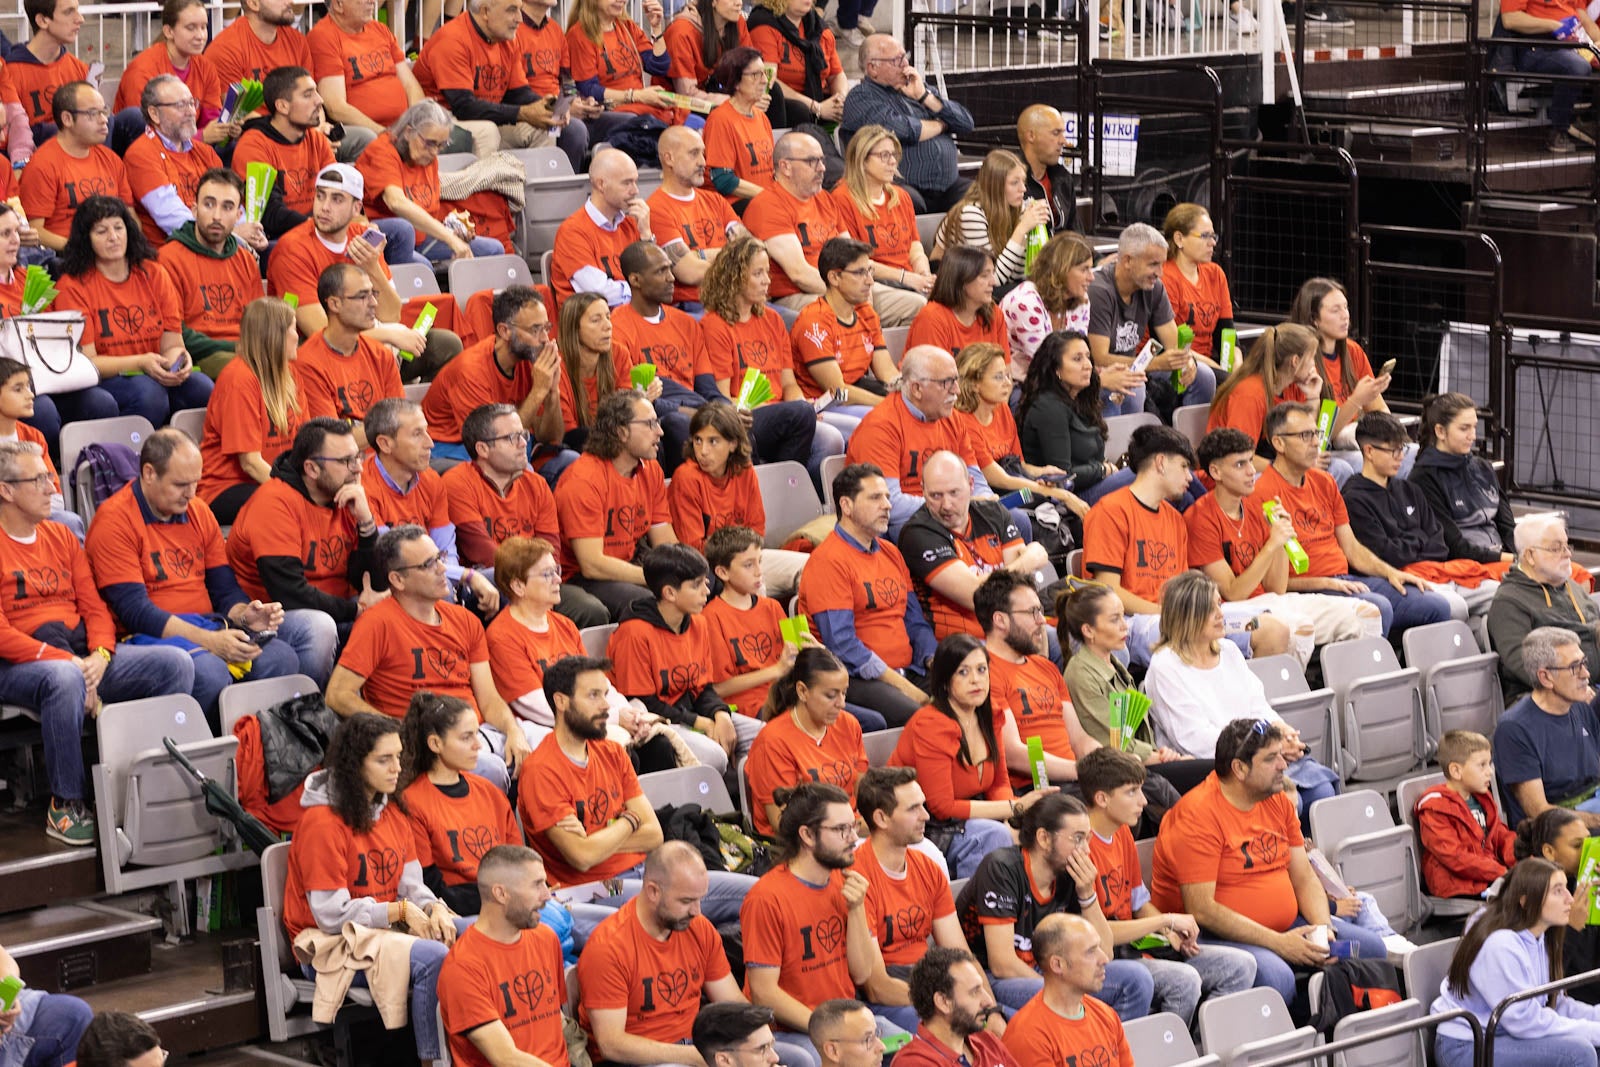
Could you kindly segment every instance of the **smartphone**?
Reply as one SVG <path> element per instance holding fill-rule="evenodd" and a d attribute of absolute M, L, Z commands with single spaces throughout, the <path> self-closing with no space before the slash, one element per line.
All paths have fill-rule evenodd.
<path fill-rule="evenodd" d="M 552 98 L 552 121 L 556 124 L 560 124 L 568 119 L 576 95 L 563 95 L 558 98 Z"/>
<path fill-rule="evenodd" d="M 258 631 L 245 631 L 247 639 L 254 645 L 259 648 L 277 636 L 277 630 L 270 630 Z"/>
<path fill-rule="evenodd" d="M 385 239 L 381 231 L 375 227 L 367 229 L 361 236 L 373 247 L 376 248 L 381 247 Z"/>
<path fill-rule="evenodd" d="M 1392 374 L 1396 366 L 1397 360 L 1392 357 L 1383 364 L 1378 374 L 1379 377 L 1388 376 Z"/>

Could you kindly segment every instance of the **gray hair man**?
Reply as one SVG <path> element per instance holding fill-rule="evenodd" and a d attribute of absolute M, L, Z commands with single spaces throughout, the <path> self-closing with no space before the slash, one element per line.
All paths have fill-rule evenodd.
<path fill-rule="evenodd" d="M 1554 626 L 1568 628 L 1579 642 L 1590 671 L 1600 675 L 1600 648 L 1597 644 L 1597 633 L 1600 629 L 1600 603 L 1573 579 L 1573 552 L 1564 518 L 1551 514 L 1531 516 L 1518 522 L 1513 536 L 1517 559 L 1504 576 L 1490 606 L 1486 620 L 1491 648 L 1499 654 L 1501 678 L 1505 696 L 1511 700 L 1536 688 L 1536 678 L 1523 662 L 1522 647 L 1524 638 L 1535 628 Z"/>
<path fill-rule="evenodd" d="M 1525 817 L 1534 817 L 1553 805 L 1574 809 L 1593 833 L 1600 825 L 1600 800 L 1595 794 L 1600 785 L 1600 720 L 1592 706 L 1595 696 L 1584 651 L 1575 632 L 1558 626 L 1544 626 L 1532 630 L 1521 640 L 1521 666 L 1534 681 L 1534 689 L 1506 711 L 1497 724 L 1493 739 L 1493 758 L 1502 786 L 1508 825 L 1517 825 Z"/>

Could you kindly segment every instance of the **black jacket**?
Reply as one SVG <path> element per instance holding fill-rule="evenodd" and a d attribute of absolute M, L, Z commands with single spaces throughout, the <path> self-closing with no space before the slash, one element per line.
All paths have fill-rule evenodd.
<path fill-rule="evenodd" d="M 1499 561 L 1503 552 L 1514 553 L 1514 520 L 1508 497 L 1501 492 L 1492 467 L 1482 458 L 1445 453 L 1435 448 L 1426 448 L 1419 455 L 1409 479 L 1419 487 L 1441 523 L 1449 558 L 1493 562 Z"/>
<path fill-rule="evenodd" d="M 1419 561 L 1443 561 L 1454 557 L 1448 555 L 1440 523 L 1418 486 L 1404 480 L 1392 478 L 1386 488 L 1358 473 L 1342 489 L 1352 531 L 1358 541 L 1391 566 L 1402 568 Z"/>
<path fill-rule="evenodd" d="M 306 220 L 309 216 L 288 208 L 284 202 L 283 180 L 273 182 L 261 220 L 263 228 L 269 238 L 275 241 L 288 231 Z M 270 116 L 261 116 L 245 123 L 242 130 L 255 130 L 271 140 L 281 144 L 297 144 L 286 138 L 274 127 Z M 342 137 L 342 127 L 333 124 L 334 133 Z"/>
<path fill-rule="evenodd" d="M 306 608 L 323 611 L 337 622 L 349 623 L 355 620 L 358 610 L 357 599 L 335 596 L 314 586 L 305 578 L 305 562 L 296 556 L 260 556 L 255 563 L 262 583 L 272 599 L 281 603 L 285 611 Z M 349 556 L 347 578 L 352 588 L 361 589 L 364 576 L 372 574 L 374 588 L 383 588 L 384 579 L 372 573 L 373 565 L 372 555 L 377 537 L 375 529 L 371 534 L 359 537 Z M 286 483 L 309 502 L 310 498 L 301 473 L 290 461 L 291 453 L 285 452 L 273 463 L 271 476 Z"/>
<path fill-rule="evenodd" d="M 1046 175 L 1050 183 L 1050 193 L 1048 200 L 1051 211 L 1050 231 L 1054 233 L 1079 230 L 1076 208 L 1076 194 L 1073 176 L 1065 166 L 1058 163 L 1047 166 Z M 1046 199 L 1043 185 L 1034 177 L 1030 168 L 1026 168 L 1026 197 L 1034 199 Z"/>
<path fill-rule="evenodd" d="M 641 701 L 650 712 L 678 725 L 692 727 L 697 717 L 711 719 L 720 711 L 729 711 L 727 704 L 708 681 L 701 689 L 688 689 L 676 704 L 668 704 L 657 691 L 639 692 L 624 692 L 624 696 Z M 686 616 L 680 629 L 673 631 L 661 616 L 657 602 L 652 598 L 645 597 L 632 602 L 620 615 L 619 624 L 635 618 L 664 631 L 680 633 L 692 623 L 692 617 Z"/>

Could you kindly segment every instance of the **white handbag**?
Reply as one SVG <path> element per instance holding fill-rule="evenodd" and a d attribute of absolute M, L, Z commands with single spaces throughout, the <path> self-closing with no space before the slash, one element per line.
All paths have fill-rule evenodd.
<path fill-rule="evenodd" d="M 46 395 L 76 392 L 99 384 L 100 376 L 92 361 L 83 353 L 80 343 L 84 327 L 83 314 L 77 311 L 50 311 L 0 320 L 0 354 L 24 364 L 30 369 L 36 394 Z"/>

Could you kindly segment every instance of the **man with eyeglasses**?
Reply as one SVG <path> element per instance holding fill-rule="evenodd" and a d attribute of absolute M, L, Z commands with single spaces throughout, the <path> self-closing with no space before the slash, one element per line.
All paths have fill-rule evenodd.
<path fill-rule="evenodd" d="M 358 617 L 325 689 L 327 706 L 343 718 L 366 712 L 404 718 L 413 693 L 421 689 L 464 700 L 477 711 L 488 743 L 483 746 L 474 772 L 504 791 L 509 788 L 509 774 L 533 751 L 524 730 L 494 686 L 484 626 L 471 611 L 451 602 L 446 558 L 421 526 L 403 525 L 389 529 L 377 538 L 373 551 L 373 569 L 387 585 L 389 595 Z"/>
<path fill-rule="evenodd" d="M 1388 951 L 1380 935 L 1329 912 L 1329 897 L 1309 862 L 1296 805 L 1285 793 L 1288 737 L 1281 723 L 1240 718 L 1227 723 L 1216 740 L 1214 773 L 1184 796 L 1164 817 L 1154 850 L 1151 902 L 1162 912 L 1190 914 L 1199 925 L 1207 943 L 1243 949 L 1257 960 L 1255 987 L 1271 987 L 1291 1006 L 1297 997 L 1294 967 L 1319 967 L 1329 962 L 1329 938 L 1355 942 L 1361 959 L 1385 959 Z"/>
<path fill-rule="evenodd" d="M 312 609 L 324 612 L 347 631 L 359 613 L 381 598 L 370 586 L 372 552 L 378 530 L 360 482 L 361 452 L 350 423 L 328 418 L 310 418 L 298 428 L 292 448 L 273 463 L 271 478 L 253 493 L 240 511 L 226 541 L 227 559 L 245 592 L 254 600 L 281 602 L 285 610 Z"/>
<path fill-rule="evenodd" d="M 1049 229 L 1053 232 L 1078 230 L 1074 178 L 1060 160 L 1066 144 L 1066 122 L 1061 112 L 1048 104 L 1033 104 L 1023 109 L 1017 118 L 1016 131 L 1026 169 L 1026 197 L 1046 204 L 1050 211 Z"/>
<path fill-rule="evenodd" d="M 0 559 L 15 579 L 0 584 L 0 700 L 36 709 L 43 727 L 46 776 L 51 794 L 45 833 L 71 846 L 94 846 L 96 838 L 95 814 L 85 791 L 83 755 L 79 740 L 86 715 L 97 714 L 104 703 L 192 691 L 195 671 L 187 653 L 175 647 L 119 644 L 114 619 L 96 590 L 87 553 L 71 530 L 49 520 L 54 482 L 38 444 L 22 441 L 0 441 Z"/>
<path fill-rule="evenodd" d="M 198 106 L 187 85 L 173 74 L 161 74 L 148 80 L 140 98 L 145 121 L 145 132 L 125 151 L 124 164 L 136 200 L 134 204 L 143 231 L 152 248 L 159 250 L 174 231 L 195 218 L 193 208 L 200 179 L 208 170 L 222 166 L 216 151 L 198 138 Z M 267 240 L 259 224 L 239 221 L 244 234 L 256 238 L 258 248 L 264 248 Z"/>
<path fill-rule="evenodd" d="M 878 1032 L 878 1021 L 872 1008 L 858 1000 L 841 998 L 823 1002 L 812 1013 L 808 1034 L 819 1055 L 822 1067 L 879 1067 L 885 1056 L 885 1046 Z M 907 1007 L 908 1022 L 914 1022 L 914 1013 Z"/>
<path fill-rule="evenodd" d="M 1487 624 L 1491 647 L 1499 654 L 1502 685 L 1508 699 L 1514 699 L 1536 687 L 1537 679 L 1522 661 L 1521 646 L 1526 635 L 1536 628 L 1553 626 L 1568 629 L 1578 641 L 1591 674 L 1600 674 L 1600 649 L 1597 645 L 1597 634 L 1600 630 L 1600 603 L 1573 580 L 1573 554 L 1564 517 L 1556 514 L 1534 515 L 1519 521 L 1514 532 L 1517 559 L 1505 574 L 1488 611 Z"/>
<path fill-rule="evenodd" d="M 1341 487 L 1353 534 L 1383 562 L 1430 580 L 1432 593 L 1448 601 L 1451 619 L 1470 621 L 1476 633 L 1484 633 L 1484 620 L 1499 583 L 1496 577 L 1504 568 L 1497 563 L 1487 564 L 1471 559 L 1450 559 L 1442 523 L 1416 481 L 1400 477 L 1400 470 L 1410 438 L 1404 426 L 1386 410 L 1363 413 L 1355 428 L 1355 440 L 1363 459 L 1363 468 Z"/>
<path fill-rule="evenodd" d="M 709 1005 L 701 1010 L 694 1020 L 692 1042 L 704 1067 L 774 1067 L 781 1062 L 793 1067 L 817 1067 L 816 1060 L 794 1059 L 790 1050 L 780 1055 L 771 1027 L 774 1015 L 770 1009 L 744 1002 L 728 1002 Z"/>
<path fill-rule="evenodd" d="M 822 192 L 826 158 L 819 143 L 807 133 L 791 132 L 779 137 L 773 148 L 774 179 L 768 187 L 751 199 L 743 217 L 744 226 L 764 244 L 772 261 L 769 301 L 784 309 L 797 312 L 824 295 L 827 285 L 817 266 L 824 243 L 836 237 L 850 238 L 834 198 Z M 926 302 L 922 295 L 880 284 L 871 285 L 871 300 L 883 327 L 907 326 Z"/>
<path fill-rule="evenodd" d="M 97 508 L 86 544 L 97 585 L 125 631 L 189 651 L 194 663 L 193 695 L 214 731 L 220 733 L 219 696 L 235 680 L 281 677 L 302 671 L 322 685 L 332 664 L 337 634 L 331 619 L 319 612 L 285 613 L 281 604 L 247 598 L 227 562 L 224 540 L 209 506 L 197 496 L 203 462 L 199 448 L 183 432 L 167 427 L 148 436 L 141 447 L 139 476 Z"/>
<path fill-rule="evenodd" d="M 266 241 L 258 223 L 244 222 L 241 210 L 245 193 L 245 180 L 231 170 L 216 166 L 200 176 L 192 201 L 192 218 L 178 226 L 157 256 L 181 298 L 184 342 L 198 369 L 215 380 L 234 353 L 244 308 L 261 296 L 261 269 L 250 243 L 258 233 L 263 247 Z M 211 405 L 222 398 L 214 393 Z"/>
<path fill-rule="evenodd" d="M 1271 465 L 1263 472 L 1245 506 L 1259 510 L 1273 500 L 1290 512 L 1297 539 L 1309 559 L 1306 573 L 1288 576 L 1288 590 L 1356 596 L 1379 607 L 1384 634 L 1396 643 L 1407 628 L 1450 619 L 1451 607 L 1445 598 L 1433 592 L 1422 578 L 1388 564 L 1356 537 L 1347 507 L 1332 477 L 1318 467 L 1322 437 L 1316 426 L 1316 409 L 1310 404 L 1291 402 L 1277 405 L 1268 412 L 1262 432 L 1278 453 Z"/>
<path fill-rule="evenodd" d="M 889 34 L 874 34 L 864 41 L 860 50 L 863 79 L 846 95 L 840 133 L 841 143 L 848 143 L 858 129 L 868 125 L 882 125 L 895 134 L 904 150 L 898 183 L 909 192 L 918 214 L 946 211 L 961 199 L 971 182 L 959 176 L 956 137 L 973 134 L 974 118 L 963 106 L 936 93 L 926 84 L 923 74 L 911 65 L 900 42 Z"/>
<path fill-rule="evenodd" d="M 833 237 L 823 244 L 816 266 L 827 287 L 822 298 L 806 306 L 790 330 L 796 382 L 809 400 L 830 394 L 836 400 L 823 415 L 825 421 L 846 418 L 850 425 L 832 422 L 841 431 L 852 432 L 868 411 L 882 403 L 900 377 L 884 340 L 880 320 L 872 305 L 873 275 L 870 245 L 845 237 Z"/>
<path fill-rule="evenodd" d="M 990 851 L 958 895 L 955 907 L 973 954 L 990 976 L 994 997 L 1012 1013 L 1032 999 L 1044 985 L 1033 939 L 1039 924 L 1053 914 L 1080 915 L 1091 924 L 1107 957 L 1112 953 L 1113 937 L 1098 902 L 1095 869 L 1089 851 L 1090 820 L 1085 806 L 1075 797 L 1052 792 L 1020 811 L 1018 835 L 1020 843 Z M 1135 961 L 1114 960 L 1107 966 L 1104 999 L 1124 1021 L 1148 1015 L 1154 987 L 1150 973 Z"/>
<path fill-rule="evenodd" d="M 1519 649 L 1521 666 L 1534 680 L 1534 689 L 1509 708 L 1498 721 L 1493 736 L 1493 753 L 1496 775 L 1500 780 L 1509 826 L 1534 817 L 1554 805 L 1575 810 L 1592 833 L 1600 828 L 1600 716 L 1596 714 L 1589 667 L 1577 634 L 1559 626 L 1540 626 L 1524 636 Z"/>
<path fill-rule="evenodd" d="M 580 208 L 560 224 L 554 237 L 551 265 L 551 287 L 557 305 L 576 292 L 600 292 L 612 308 L 629 301 L 631 291 L 622 274 L 621 252 L 636 241 L 655 242 L 648 203 L 638 195 L 638 167 L 632 158 L 619 150 L 608 148 L 596 153 L 589 167 L 591 193 Z"/>
<path fill-rule="evenodd" d="M 1134 1059 L 1119 1016 L 1104 1000 L 1110 958 L 1093 924 L 1079 916 L 1051 915 L 1041 922 L 1034 936 L 1034 951 L 1044 976 L 1042 990 L 1012 1018 L 1003 1039 L 1006 1047 L 1020 1064 L 1094 1064 L 1098 1067 L 1134 1067 Z"/>
<path fill-rule="evenodd" d="M 105 143 L 109 132 L 108 112 L 102 95 L 87 82 L 75 81 L 56 89 L 51 106 L 57 129 L 56 135 L 40 145 L 19 177 L 19 195 L 26 216 L 44 248 L 59 254 L 65 246 L 74 213 L 92 195 L 113 196 L 128 204 L 135 201 L 122 159 Z"/>

